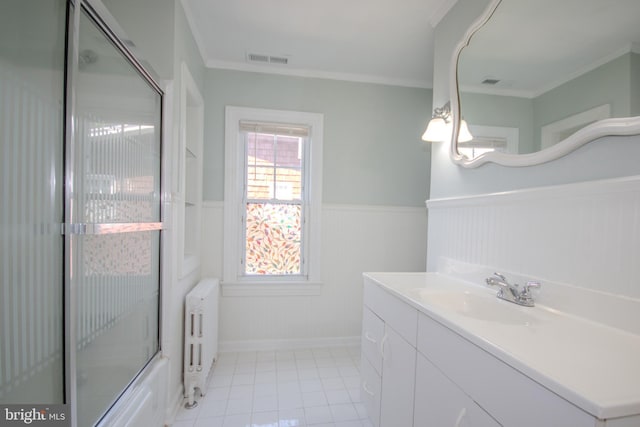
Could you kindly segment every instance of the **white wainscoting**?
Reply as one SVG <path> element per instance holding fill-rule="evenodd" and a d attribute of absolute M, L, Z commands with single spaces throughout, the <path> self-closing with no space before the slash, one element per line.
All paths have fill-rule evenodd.
<path fill-rule="evenodd" d="M 322 210 L 322 288 L 319 296 L 290 296 L 222 297 L 220 303 L 220 351 L 246 349 L 270 349 L 292 347 L 308 347 L 359 342 L 362 312 L 362 273 L 366 271 L 425 271 L 427 231 L 427 216 L 424 208 L 325 204 Z M 203 207 L 203 219 L 202 276 L 222 277 L 223 202 L 204 202 Z"/>
<path fill-rule="evenodd" d="M 493 269 L 513 272 L 538 279 L 552 281 L 595 291 L 640 299 L 640 176 L 622 178 L 546 187 L 485 195 L 427 201 L 429 221 L 427 271 L 437 271 L 442 259 L 451 259 L 473 265 L 489 266 Z"/>

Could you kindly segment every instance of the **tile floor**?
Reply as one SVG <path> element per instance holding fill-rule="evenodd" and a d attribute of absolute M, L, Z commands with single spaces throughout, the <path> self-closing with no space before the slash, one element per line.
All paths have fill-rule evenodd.
<path fill-rule="evenodd" d="M 360 376 L 359 372 L 360 348 L 355 346 L 300 350 L 220 353 L 206 395 L 198 398 L 198 406 L 190 410 L 182 408 L 176 418 L 173 427 L 297 427 L 301 426 L 328 427 L 370 427 L 364 407 L 360 401 Z"/>

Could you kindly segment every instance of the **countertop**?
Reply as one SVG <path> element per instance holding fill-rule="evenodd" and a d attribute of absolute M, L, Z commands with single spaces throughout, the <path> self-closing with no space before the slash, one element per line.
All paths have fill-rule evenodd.
<path fill-rule="evenodd" d="M 437 273 L 364 273 L 365 279 L 381 287 L 532 379 L 597 418 L 606 419 L 640 414 L 640 336 L 540 305 L 524 307 L 495 298 L 496 289 L 470 283 Z M 462 302 L 452 301 L 458 294 Z M 463 302 L 470 298 L 470 306 Z"/>

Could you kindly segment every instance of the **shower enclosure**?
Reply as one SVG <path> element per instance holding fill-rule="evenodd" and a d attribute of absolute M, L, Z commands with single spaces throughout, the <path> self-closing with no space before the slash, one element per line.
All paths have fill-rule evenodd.
<path fill-rule="evenodd" d="M 106 22 L 101 4 L 93 1 L 41 0 L 2 0 L 0 12 L 0 212 L 0 404 L 66 404 L 74 426 L 97 425 L 109 409 L 159 351 L 160 246 L 161 240 L 161 121 L 162 91 Z"/>

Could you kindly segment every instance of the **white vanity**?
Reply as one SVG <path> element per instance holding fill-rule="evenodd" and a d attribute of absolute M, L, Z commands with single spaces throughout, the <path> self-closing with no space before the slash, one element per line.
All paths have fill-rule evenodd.
<path fill-rule="evenodd" d="M 377 427 L 472 426 L 557 427 L 640 427 L 640 335 L 588 320 L 539 304 L 535 307 L 524 307 L 494 298 L 496 290 L 436 273 L 365 273 L 364 278 L 364 298 L 361 365 L 362 385 L 361 395 L 372 423 Z"/>

